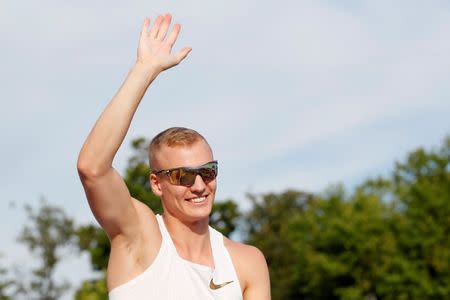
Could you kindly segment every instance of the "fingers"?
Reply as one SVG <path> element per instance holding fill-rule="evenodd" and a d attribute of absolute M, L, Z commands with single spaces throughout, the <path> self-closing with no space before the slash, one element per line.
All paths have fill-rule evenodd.
<path fill-rule="evenodd" d="M 147 18 L 145 18 L 144 21 L 143 25 L 141 29 L 141 38 L 147 34 L 148 29 L 150 22 L 151 21 Z"/>
<path fill-rule="evenodd" d="M 150 21 L 147 17 L 144 20 L 141 31 L 141 38 L 139 46 L 138 55 L 146 56 L 148 60 L 159 60 L 155 62 L 158 63 L 166 69 L 178 64 L 187 57 L 187 56 L 192 49 L 189 47 L 185 47 L 175 54 L 171 54 L 173 46 L 176 42 L 181 29 L 181 25 L 176 23 L 170 33 L 168 33 L 172 17 L 169 13 L 163 16 L 158 16 L 154 22 L 153 26 L 150 26 Z"/>
<path fill-rule="evenodd" d="M 176 40 L 181 29 L 181 25 L 179 24 L 175 24 L 171 33 L 170 34 L 167 39 L 167 42 L 171 48 L 174 44 L 175 44 Z"/>
<path fill-rule="evenodd" d="M 161 22 L 163 21 L 163 17 L 162 16 L 158 16 L 156 19 L 154 24 L 149 33 L 150 37 L 156 39 L 158 35 L 159 29 L 160 31 Z"/>
<path fill-rule="evenodd" d="M 162 19 L 162 23 L 161 24 L 156 38 L 159 40 L 163 40 L 165 37 L 169 28 L 172 16 L 170 14 L 166 14 Z"/>

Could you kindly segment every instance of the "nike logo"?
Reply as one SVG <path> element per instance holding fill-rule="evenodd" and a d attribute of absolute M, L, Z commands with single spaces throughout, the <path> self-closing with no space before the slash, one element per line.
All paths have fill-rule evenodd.
<path fill-rule="evenodd" d="M 213 281 L 213 279 L 211 279 L 209 286 L 211 289 L 216 290 L 221 288 L 233 282 L 234 281 L 230 281 L 219 284 L 215 284 Z"/>

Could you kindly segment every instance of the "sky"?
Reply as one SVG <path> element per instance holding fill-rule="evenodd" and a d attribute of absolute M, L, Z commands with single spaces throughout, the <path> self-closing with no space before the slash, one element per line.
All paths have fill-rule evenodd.
<path fill-rule="evenodd" d="M 122 173 L 131 154 L 130 141 L 137 137 L 151 137 L 170 126 L 183 126 L 196 129 L 208 139 L 220 164 L 217 199 L 233 198 L 246 210 L 249 206 L 245 193 L 281 192 L 289 188 L 319 192 L 332 184 L 341 183 L 350 188 L 372 176 L 389 174 L 395 161 L 403 160 L 407 153 L 419 147 L 436 148 L 450 132 L 450 3 L 446 1 L 281 1 L 231 0 L 219 2 L 201 0 L 143 1 L 4 1 L 0 2 L 0 94 L 1 172 L 0 189 L 3 199 L 0 203 L 2 265 L 33 265 L 34 258 L 14 240 L 27 220 L 21 206 L 27 203 L 35 206 L 42 196 L 51 204 L 61 206 L 80 224 L 95 222 L 87 204 L 76 170 L 77 156 L 83 142 L 99 114 L 117 90 L 135 61 L 140 28 L 145 17 L 154 20 L 157 15 L 168 12 L 183 26 L 174 51 L 189 45 L 193 50 L 180 65 L 160 75 L 149 89 L 136 114 L 127 136 L 115 159 L 114 166 Z M 59 276 L 67 278 L 75 285 L 92 275 L 86 256 L 69 260 L 58 269 Z"/>

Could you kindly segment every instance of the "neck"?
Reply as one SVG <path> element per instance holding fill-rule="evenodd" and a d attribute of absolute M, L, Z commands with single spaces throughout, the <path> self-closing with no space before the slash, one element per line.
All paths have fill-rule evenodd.
<path fill-rule="evenodd" d="M 165 213 L 163 217 L 164 222 L 178 253 L 182 258 L 190 261 L 196 263 L 211 266 L 213 266 L 212 251 L 211 251 L 209 231 L 209 220 L 208 218 L 192 222 L 184 222 L 170 215 Z"/>

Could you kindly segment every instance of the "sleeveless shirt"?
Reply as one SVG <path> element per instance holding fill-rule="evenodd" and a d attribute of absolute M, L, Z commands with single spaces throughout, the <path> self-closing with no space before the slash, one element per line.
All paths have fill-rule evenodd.
<path fill-rule="evenodd" d="M 214 269 L 207 266 L 194 263 L 184 259 L 178 255 L 176 248 L 166 228 L 161 215 L 156 215 L 159 227 L 162 237 L 161 247 L 156 257 L 151 265 L 141 274 L 127 282 L 119 286 L 112 289 L 109 293 L 109 300 L 188 300 L 192 299 L 199 300 L 241 300 L 243 299 L 239 281 L 230 256 L 224 244 L 224 239 L 222 234 L 209 226 L 209 231 L 214 264 Z M 215 285 L 220 285 L 227 282 L 233 281 L 219 288 L 214 289 L 210 288 L 211 279 Z"/>

